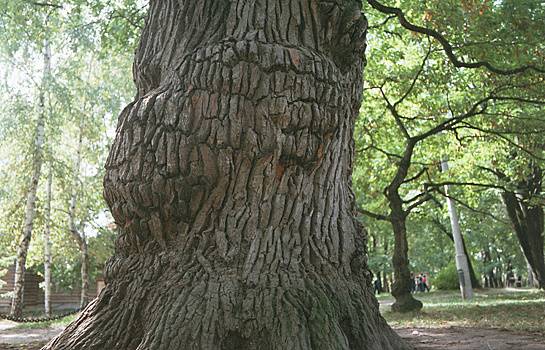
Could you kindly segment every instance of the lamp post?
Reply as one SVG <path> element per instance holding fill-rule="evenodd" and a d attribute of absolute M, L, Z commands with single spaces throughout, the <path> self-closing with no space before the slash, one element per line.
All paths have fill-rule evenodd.
<path fill-rule="evenodd" d="M 444 186 L 445 191 L 449 214 L 455 246 L 455 260 L 459 281 L 462 299 L 472 299 L 473 295 L 473 291 L 470 277 L 467 257 L 464 252 L 463 245 L 458 216 L 454 202 L 449 196 L 450 189 L 448 184 Z M 447 157 L 443 157 L 441 164 L 441 169 L 443 173 L 449 170 Z"/>

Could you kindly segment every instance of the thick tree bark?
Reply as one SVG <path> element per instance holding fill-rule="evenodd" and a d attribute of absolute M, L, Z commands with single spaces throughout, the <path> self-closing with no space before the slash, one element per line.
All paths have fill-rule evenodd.
<path fill-rule="evenodd" d="M 532 197 L 541 194 L 543 176 L 542 171 L 539 167 L 532 165 L 530 174 L 524 183 L 519 184 L 520 189 L 517 193 L 506 191 L 502 193 L 502 198 L 507 210 L 507 213 L 522 249 L 523 252 L 534 273 L 538 287 L 545 290 L 545 267 L 544 244 L 544 210 L 542 205 L 532 203 Z"/>
<path fill-rule="evenodd" d="M 50 302 L 51 290 L 51 264 L 52 260 L 51 251 L 51 242 L 50 237 L 51 229 L 51 211 L 52 193 L 53 171 L 51 163 L 50 166 L 47 184 L 47 196 L 45 210 L 45 218 L 44 241 L 44 305 L 45 313 L 47 317 L 51 316 L 51 306 Z"/>
<path fill-rule="evenodd" d="M 44 62 L 44 71 L 39 96 L 39 110 L 35 135 L 33 161 L 32 168 L 32 175 L 27 194 L 23 230 L 17 249 L 16 267 L 14 285 L 14 294 L 11 307 L 11 315 L 17 317 L 22 315 L 24 299 L 23 301 L 27 254 L 32 236 L 38 187 L 41 174 L 43 159 L 43 148 L 45 140 L 45 121 L 46 117 L 45 108 L 45 90 L 47 82 L 51 69 L 51 57 L 49 41 L 45 40 L 43 56 Z"/>
<path fill-rule="evenodd" d="M 373 295 L 366 260 L 366 235 L 355 218 L 355 205 L 350 183 L 354 149 L 352 133 L 362 97 L 362 62 L 366 22 L 360 11 L 360 1 L 273 0 L 239 1 L 161 1 L 151 1 L 150 10 L 133 68 L 139 96 L 120 116 L 116 139 L 109 155 L 105 180 L 105 196 L 120 230 L 115 253 L 105 268 L 106 288 L 79 318 L 44 349 L 183 349 L 408 349 L 379 315 L 378 304 Z"/>

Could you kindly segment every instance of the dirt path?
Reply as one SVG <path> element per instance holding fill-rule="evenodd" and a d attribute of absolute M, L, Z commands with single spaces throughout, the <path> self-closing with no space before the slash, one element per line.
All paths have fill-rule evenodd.
<path fill-rule="evenodd" d="M 496 329 L 489 329 L 450 327 L 448 328 L 431 328 L 427 329 L 419 328 L 409 328 L 395 329 L 398 333 L 418 350 L 443 350 L 447 349 L 466 350 L 545 350 L 545 337 L 541 334 L 520 333 Z"/>
<path fill-rule="evenodd" d="M 0 320 L 0 350 L 32 350 L 39 349 L 52 338 L 62 331 L 63 328 L 55 327 L 57 328 L 31 329 L 22 329 L 16 328 L 17 324 L 13 322 L 2 320 Z"/>
<path fill-rule="evenodd" d="M 0 344 L 0 350 L 39 350 L 48 342 L 32 342 L 34 343 L 22 344 L 12 345 L 4 344 Z"/>
<path fill-rule="evenodd" d="M 541 350 L 545 350 L 545 337 L 540 334 L 519 333 L 495 329 L 461 328 L 457 326 L 447 328 L 407 328 L 395 329 L 398 333 L 418 350 Z M 33 329 L 16 329 L 14 323 L 0 320 L 0 350 L 39 350 L 50 339 L 63 330 L 59 328 Z"/>

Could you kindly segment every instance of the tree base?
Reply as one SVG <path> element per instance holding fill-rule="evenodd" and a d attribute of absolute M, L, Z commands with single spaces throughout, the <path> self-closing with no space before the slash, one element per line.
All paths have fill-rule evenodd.
<path fill-rule="evenodd" d="M 413 312 L 421 310 L 423 306 L 422 302 L 416 299 L 410 294 L 399 297 L 396 297 L 396 301 L 392 304 L 391 309 L 392 311 L 402 313 Z"/>
<path fill-rule="evenodd" d="M 378 304 L 371 292 L 370 286 L 335 273 L 326 275 L 309 273 L 301 274 L 282 272 L 260 275 L 257 281 L 242 280 L 227 271 L 220 274 L 210 274 L 190 268 L 181 272 L 177 265 L 161 266 L 160 261 L 167 262 L 172 260 L 159 257 L 147 258 L 155 261 L 145 269 L 133 267 L 140 265 L 130 258 L 116 266 L 117 270 L 127 274 L 121 279 L 110 282 L 102 293 L 61 335 L 46 346 L 42 350 L 97 350 L 102 349 L 139 350 L 149 349 L 160 350 L 197 349 L 208 350 L 353 350 L 357 349 L 378 350 L 406 350 L 411 349 L 386 323 L 379 313 Z"/>

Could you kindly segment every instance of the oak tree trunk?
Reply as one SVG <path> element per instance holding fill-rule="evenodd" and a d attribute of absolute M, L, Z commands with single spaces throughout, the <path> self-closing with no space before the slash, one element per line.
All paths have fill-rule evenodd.
<path fill-rule="evenodd" d="M 391 307 L 393 311 L 400 312 L 419 311 L 423 306 L 422 302 L 414 298 L 411 292 L 411 275 L 409 267 L 407 231 L 406 226 L 406 216 L 401 213 L 401 200 L 399 197 L 399 201 L 390 201 L 391 215 L 390 221 L 394 232 L 394 247 L 393 256 L 394 280 L 391 287 L 391 294 L 394 296 L 395 300 Z"/>
<path fill-rule="evenodd" d="M 545 256 L 544 251 L 545 235 L 545 219 L 544 208 L 540 201 L 543 187 L 543 169 L 539 165 L 532 161 L 529 162 L 527 175 L 523 180 L 516 183 L 517 190 L 513 191 L 506 190 L 501 194 L 508 216 L 525 257 L 534 274 L 536 285 L 540 288 L 545 289 Z M 501 181 L 511 183 L 515 182 L 504 173 L 498 170 L 493 171 Z"/>
<path fill-rule="evenodd" d="M 542 206 L 538 204 L 533 204 L 531 199 L 532 195 L 539 195 L 541 192 L 541 184 L 542 178 L 541 169 L 534 167 L 533 171 L 518 193 L 506 191 L 502 193 L 502 198 L 507 210 L 507 213 L 527 261 L 532 268 L 536 282 L 540 289 L 545 289 L 545 266 L 544 243 L 544 210 Z"/>
<path fill-rule="evenodd" d="M 361 101 L 365 21 L 358 1 L 283 0 L 227 1 L 209 0 L 195 1 L 153 0 L 133 68 L 139 95 L 121 114 L 116 137 L 107 162 L 104 194 L 120 230 L 115 253 L 104 268 L 106 287 L 73 324 L 43 349 L 117 349 L 132 350 L 217 349 L 226 350 L 265 349 L 408 349 L 381 317 L 373 294 L 366 259 L 366 235 L 357 222 L 351 180 L 354 151 L 353 129 Z"/>
<path fill-rule="evenodd" d="M 45 40 L 43 56 L 44 62 L 44 71 L 42 79 L 42 84 L 39 94 L 39 108 L 34 145 L 32 171 L 31 180 L 28 189 L 25 208 L 25 215 L 22 234 L 17 249 L 16 266 L 14 284 L 14 293 L 10 311 L 12 316 L 21 317 L 24 304 L 23 296 L 24 292 L 26 261 L 32 235 L 36 209 L 37 191 L 41 174 L 43 159 L 43 148 L 45 140 L 45 121 L 46 117 L 45 106 L 45 90 L 47 82 L 51 69 L 51 57 L 49 41 Z"/>
<path fill-rule="evenodd" d="M 385 190 L 385 194 L 387 198 L 390 211 L 388 220 L 392 226 L 394 237 L 393 257 L 392 261 L 394 273 L 394 280 L 391 287 L 391 293 L 394 297 L 395 301 L 392 305 L 392 310 L 398 312 L 419 311 L 423 305 L 420 301 L 414 298 L 411 292 L 411 279 L 409 259 L 408 255 L 407 222 L 407 216 L 411 213 L 403 209 L 403 201 L 399 193 L 400 188 L 407 178 L 417 140 L 409 139 L 406 143 L 403 155 L 396 165 L 396 172 L 394 177 L 389 185 Z"/>
<path fill-rule="evenodd" d="M 507 213 L 526 259 L 531 267 L 537 284 L 541 289 L 545 289 L 545 258 L 543 250 L 543 237 L 544 233 L 543 224 L 543 209 L 541 206 L 528 204 L 528 199 L 520 198 L 513 192 L 505 192 L 501 195 L 507 209 Z"/>

